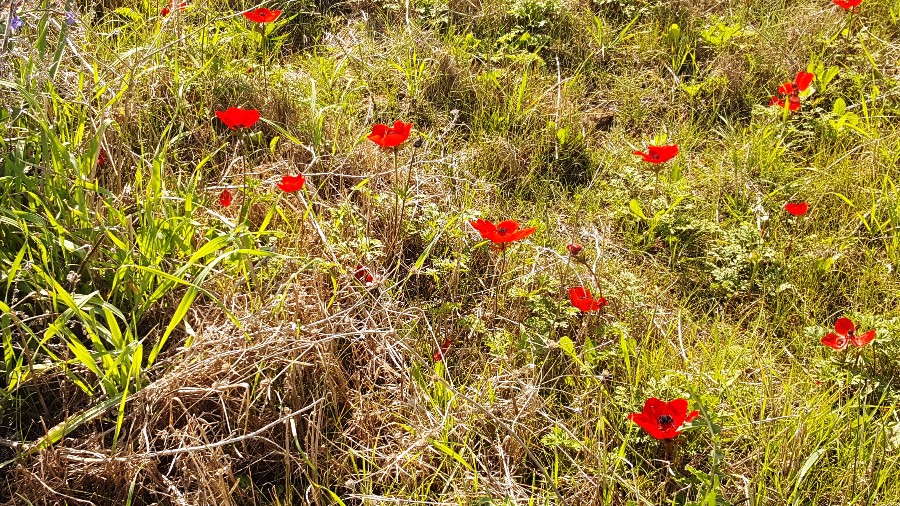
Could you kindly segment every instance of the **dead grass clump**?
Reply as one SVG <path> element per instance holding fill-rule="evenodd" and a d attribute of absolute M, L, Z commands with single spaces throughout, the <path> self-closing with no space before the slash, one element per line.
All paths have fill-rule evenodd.
<path fill-rule="evenodd" d="M 175 504 L 225 504 L 252 501 L 242 490 L 266 490 L 276 486 L 306 487 L 315 468 L 308 465 L 302 455 L 318 460 L 321 448 L 309 446 L 323 430 L 325 418 L 341 413 L 349 375 L 337 354 L 339 337 L 320 332 L 346 326 L 321 316 L 316 303 L 300 290 L 284 309 L 293 313 L 298 324 L 307 324 L 303 331 L 289 323 L 263 323 L 246 307 L 235 310 L 247 315 L 240 331 L 220 313 L 209 308 L 195 313 L 202 320 L 193 324 L 199 330 L 191 347 L 177 350 L 165 357 L 167 372 L 130 397 L 115 452 L 113 448 L 114 412 L 103 430 L 69 438 L 58 445 L 21 460 L 5 479 L 6 499 L 14 504 L 26 499 L 34 504 L 80 503 L 121 504 L 123 491 L 134 485 L 135 505 L 168 502 Z M 353 368 L 363 374 L 358 383 L 367 383 L 384 374 L 385 368 L 370 365 Z M 231 305 L 243 302 L 236 298 Z"/>
<path fill-rule="evenodd" d="M 1 496 L 5 496 L 7 505 L 122 504 L 127 496 L 122 494 L 132 489 L 136 492 L 131 503 L 137 506 L 167 502 L 172 496 L 171 482 L 162 475 L 152 461 L 140 459 L 116 461 L 104 459 L 102 454 L 87 449 L 63 448 L 52 448 L 42 452 L 25 465 L 20 465 L 10 471 L 4 480 L 4 490 Z M 172 504 L 190 504 L 174 500 Z"/>

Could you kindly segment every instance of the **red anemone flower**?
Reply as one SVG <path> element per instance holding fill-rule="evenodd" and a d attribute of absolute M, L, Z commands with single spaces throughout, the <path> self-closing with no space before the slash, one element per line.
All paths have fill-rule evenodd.
<path fill-rule="evenodd" d="M 861 4 L 862 0 L 833 0 L 834 4 L 835 4 L 844 9 L 849 10 Z"/>
<path fill-rule="evenodd" d="M 364 284 L 367 285 L 371 284 L 374 280 L 374 278 L 367 268 L 366 268 L 359 263 L 356 267 L 354 274 L 355 278 Z"/>
<path fill-rule="evenodd" d="M 607 302 L 605 298 L 601 297 L 594 299 L 589 291 L 582 286 L 568 288 L 569 290 L 570 300 L 573 306 L 584 312 L 596 311 L 607 305 Z"/>
<path fill-rule="evenodd" d="M 784 95 L 788 95 L 794 93 L 795 89 L 792 82 L 787 82 L 782 85 L 780 85 L 778 89 L 778 93 Z"/>
<path fill-rule="evenodd" d="M 228 207 L 231 205 L 233 198 L 231 192 L 226 188 L 220 193 L 219 198 L 219 202 L 222 207 Z"/>
<path fill-rule="evenodd" d="M 798 203 L 789 202 L 784 205 L 784 210 L 790 214 L 794 216 L 801 216 L 805 215 L 808 211 L 808 203 L 804 201 L 802 202 L 796 202 Z"/>
<path fill-rule="evenodd" d="M 292 193 L 298 191 L 302 189 L 305 183 L 305 177 L 301 174 L 296 175 L 298 176 L 283 175 L 281 182 L 277 184 L 278 188 L 287 193 Z"/>
<path fill-rule="evenodd" d="M 97 165 L 100 167 L 104 166 L 106 161 L 106 154 L 105 149 L 101 147 L 101 148 L 98 155 L 97 161 Z"/>
<path fill-rule="evenodd" d="M 255 109 L 244 109 L 237 107 L 231 107 L 224 111 L 216 111 L 216 114 L 221 121 L 232 130 L 236 130 L 238 127 L 249 128 L 253 126 L 260 118 L 260 113 Z"/>
<path fill-rule="evenodd" d="M 799 93 L 808 89 L 815 77 L 814 74 L 803 71 L 799 71 L 793 82 L 787 82 L 778 87 L 778 93 L 788 98 L 787 104 L 782 97 L 772 96 L 770 100 L 770 106 L 788 107 L 790 111 L 796 111 L 800 109 L 801 103 Z"/>
<path fill-rule="evenodd" d="M 244 17 L 253 22 L 258 23 L 267 23 L 275 21 L 281 14 L 282 10 L 271 10 L 267 8 L 257 8 L 243 13 Z"/>
<path fill-rule="evenodd" d="M 677 155 L 679 150 L 677 145 L 673 144 L 674 145 L 658 146 L 648 145 L 646 153 L 639 151 L 633 151 L 634 156 L 635 155 L 641 156 L 645 162 L 656 164 L 664 163 Z"/>
<path fill-rule="evenodd" d="M 377 124 L 373 126 L 372 131 L 368 138 L 376 144 L 383 148 L 396 148 L 408 139 L 412 127 L 412 123 L 405 123 L 397 119 L 392 128 L 384 124 Z"/>
<path fill-rule="evenodd" d="M 835 333 L 830 333 L 823 337 L 821 341 L 824 345 L 832 348 L 836 350 L 844 350 L 851 342 L 858 347 L 862 347 L 870 343 L 875 338 L 875 330 L 873 329 L 861 335 L 857 335 L 854 323 L 849 318 L 841 317 L 835 323 Z"/>
<path fill-rule="evenodd" d="M 794 95 L 790 95 L 788 102 L 788 106 L 790 111 L 799 111 L 801 104 L 799 97 Z M 777 96 L 772 96 L 770 100 L 770 106 L 774 106 L 776 105 L 783 108 L 785 107 L 785 101 Z"/>
<path fill-rule="evenodd" d="M 172 12 L 177 10 L 180 11 L 184 11 L 187 5 L 186 1 L 179 4 L 177 4 L 175 0 L 173 0 L 169 5 L 162 8 L 159 14 L 164 17 L 169 15 Z"/>
<path fill-rule="evenodd" d="M 656 398 L 648 398 L 645 403 L 642 412 L 629 414 L 628 419 L 639 425 L 653 437 L 661 440 L 674 438 L 679 435 L 683 423 L 692 421 L 700 414 L 697 410 L 687 413 L 688 400 L 684 399 L 675 399 L 667 403 Z"/>
<path fill-rule="evenodd" d="M 805 91 L 810 85 L 814 78 L 814 74 L 803 71 L 800 71 L 793 82 L 787 82 L 778 87 L 778 92 L 783 95 L 787 95 Z"/>
<path fill-rule="evenodd" d="M 566 248 L 572 256 L 576 256 L 580 254 L 583 250 L 583 246 L 579 243 L 570 243 L 566 245 Z"/>
<path fill-rule="evenodd" d="M 520 230 L 518 222 L 511 220 L 504 221 L 496 225 L 487 220 L 481 219 L 470 222 L 471 226 L 477 230 L 484 239 L 487 239 L 498 245 L 502 245 L 523 239 L 534 233 L 536 229 L 532 227 Z"/>
<path fill-rule="evenodd" d="M 451 344 L 451 340 L 450 337 L 447 337 L 442 344 L 438 350 L 434 352 L 433 359 L 434 362 L 438 362 L 442 361 L 448 350 Z"/>
<path fill-rule="evenodd" d="M 800 71 L 795 78 L 794 85 L 801 91 L 805 91 L 811 84 L 815 77 L 814 73 L 809 73 L 804 71 Z"/>

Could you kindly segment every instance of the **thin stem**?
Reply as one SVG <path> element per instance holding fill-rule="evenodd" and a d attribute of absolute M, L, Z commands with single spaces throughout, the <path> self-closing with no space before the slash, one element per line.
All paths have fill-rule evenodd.
<path fill-rule="evenodd" d="M 302 221 L 304 228 L 307 215 L 312 226 L 322 242 L 322 248 L 323 252 L 327 252 L 328 255 L 335 264 L 339 264 L 339 261 L 328 241 L 327 237 L 319 224 L 312 206 L 312 201 L 308 202 L 303 198 L 303 192 L 306 190 L 301 190 L 296 192 L 300 201 L 301 205 L 304 209 L 304 219 Z"/>
<path fill-rule="evenodd" d="M 501 260 L 499 266 L 499 270 L 494 289 L 494 302 L 493 313 L 495 321 L 498 316 L 498 311 L 500 286 L 502 286 L 502 280 L 506 267 L 506 244 L 501 244 Z"/>
<path fill-rule="evenodd" d="M 244 159 L 242 165 L 242 183 L 245 199 L 248 194 L 247 171 L 247 166 L 249 162 L 249 155 L 246 141 L 247 137 L 246 129 L 241 127 L 241 134 L 239 139 L 239 143 L 241 147 L 244 154 Z"/>
<path fill-rule="evenodd" d="M 792 245 L 794 238 L 796 234 L 792 232 L 789 236 L 788 244 L 787 244 L 785 252 L 785 259 L 786 259 L 791 256 L 790 255 L 792 250 Z"/>
<path fill-rule="evenodd" d="M 398 170 L 397 151 L 398 151 L 396 147 L 395 147 L 393 149 L 392 147 L 393 158 L 394 174 L 394 178 L 395 184 L 398 180 Z"/>
<path fill-rule="evenodd" d="M 878 372 L 877 371 L 877 358 L 876 347 L 875 349 L 876 344 L 874 340 L 871 343 L 872 353 L 873 357 L 872 358 L 872 372 L 871 376 L 873 377 L 877 377 Z"/>
<path fill-rule="evenodd" d="M 399 187 L 397 186 L 399 179 L 398 174 L 397 147 L 392 148 L 393 154 L 394 176 L 392 186 L 394 194 L 393 202 L 394 202 L 393 214 L 394 220 L 394 226 L 391 228 L 387 253 L 386 257 L 389 258 L 393 255 L 395 246 L 398 246 L 399 237 L 398 236 L 399 232 L 400 212 L 400 206 L 398 201 L 399 193 Z M 398 258 L 397 267 L 399 268 L 402 258 Z"/>
<path fill-rule="evenodd" d="M 594 270 L 587 262 L 587 261 L 581 258 L 575 258 L 575 261 L 582 264 L 587 270 L 591 275 L 597 289 L 597 293 L 598 297 L 603 298 L 602 286 L 599 278 Z"/>
<path fill-rule="evenodd" d="M 580 342 L 585 342 L 586 340 L 587 329 L 589 328 L 590 324 L 590 320 L 593 312 L 579 312 L 582 316 L 581 325 L 575 337 Z"/>
<path fill-rule="evenodd" d="M 267 37 L 265 31 L 265 24 L 259 24 L 260 29 L 262 50 L 263 61 L 264 77 L 264 81 L 267 91 L 269 87 L 268 71 L 269 57 L 268 59 L 267 48 L 268 50 Z"/>
<path fill-rule="evenodd" d="M 858 479 L 858 466 L 861 450 L 861 442 L 860 442 L 862 427 L 862 423 L 864 419 L 864 395 L 868 382 L 867 377 L 863 388 L 858 391 L 858 417 L 854 442 L 855 448 L 855 457 L 853 467 L 853 480 L 850 498 L 856 497 L 856 486 Z M 856 357 L 856 370 L 859 371 L 862 355 L 860 352 Z"/>
<path fill-rule="evenodd" d="M 674 439 L 665 439 L 663 443 L 665 450 L 665 456 L 664 458 L 667 462 L 667 466 L 671 468 L 673 464 L 676 465 L 677 455 L 677 447 Z M 671 473 L 666 473 L 666 480 L 664 486 L 664 494 L 668 497 L 672 484 Z"/>
<path fill-rule="evenodd" d="M 15 14 L 15 2 L 10 1 L 9 6 L 7 17 L 4 28 L 2 47 L 0 47 L 4 53 L 8 51 L 8 43 L 11 32 L 11 25 L 12 19 Z"/>
<path fill-rule="evenodd" d="M 247 166 L 249 162 L 249 156 L 247 144 L 247 132 L 245 128 L 241 128 L 240 132 L 240 137 L 238 141 L 244 154 L 242 166 L 243 190 L 244 197 L 242 202 L 240 216 L 240 225 L 246 225 L 248 232 L 250 228 L 248 220 L 249 210 L 249 196 L 247 176 Z M 257 278 L 254 264 L 249 254 L 244 254 L 243 259 L 248 275 L 249 280 L 253 286 L 257 286 Z M 240 240 L 241 244 L 244 249 L 250 249 L 254 245 L 250 244 L 248 236 L 242 236 Z"/>
<path fill-rule="evenodd" d="M 411 186 L 412 175 L 414 163 L 418 148 L 414 148 L 408 167 L 407 178 L 403 190 L 399 211 L 396 216 L 394 236 L 392 242 L 397 242 L 400 240 L 403 220 L 405 213 L 405 207 Z M 396 148 L 395 150 L 395 175 L 396 173 Z"/>

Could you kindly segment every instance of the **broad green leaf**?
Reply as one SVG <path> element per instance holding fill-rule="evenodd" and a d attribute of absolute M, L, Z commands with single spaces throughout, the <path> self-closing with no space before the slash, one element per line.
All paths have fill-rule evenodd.
<path fill-rule="evenodd" d="M 573 358 L 576 358 L 574 343 L 572 341 L 568 336 L 564 336 L 557 343 L 560 349 L 561 349 L 568 355 Z"/>
<path fill-rule="evenodd" d="M 636 199 L 632 199 L 629 203 L 629 207 L 632 213 L 638 217 L 642 219 L 646 220 L 647 218 L 642 209 L 639 203 Z"/>
<path fill-rule="evenodd" d="M 839 97 L 834 101 L 833 108 L 832 112 L 836 115 L 841 116 L 846 112 L 846 103 L 844 99 Z"/>

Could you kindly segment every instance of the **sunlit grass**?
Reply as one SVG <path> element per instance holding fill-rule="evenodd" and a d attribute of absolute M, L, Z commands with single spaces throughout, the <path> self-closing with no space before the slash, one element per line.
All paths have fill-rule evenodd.
<path fill-rule="evenodd" d="M 478 4 L 430 1 L 340 4 L 283 2 L 281 18 L 260 28 L 239 14 L 251 5 L 200 1 L 161 17 L 162 3 L 105 0 L 65 22 L 66 5 L 29 4 L 17 9 L 25 26 L 10 32 L 0 63 L 3 167 L 0 173 L 0 336 L 3 342 L 0 448 L 1 499 L 27 505 L 60 502 L 218 504 L 375 504 L 417 501 L 451 504 L 892 504 L 900 501 L 900 423 L 896 367 L 900 354 L 900 184 L 895 66 L 900 6 L 889 0 L 867 0 L 852 14 L 826 2 L 756 0 L 731 6 L 684 2 L 519 0 Z M 626 419 L 650 398 L 684 398 L 701 413 L 672 444 L 658 442 Z M 841 315 L 878 334 L 872 345 L 836 352 L 819 342 Z M 468 225 L 475 219 L 512 220 L 537 232 L 502 248 L 493 247 Z M 797 113 L 768 107 L 769 99 L 801 70 L 817 74 Z M 399 149 L 380 149 L 366 138 L 375 123 L 413 122 L 413 134 Z M 229 130 L 214 114 L 231 106 L 258 109 L 263 119 L 247 130 Z M 579 285 L 609 301 L 601 310 L 583 314 L 569 303 L 569 288 Z M 678 144 L 679 156 L 654 166 L 631 154 L 650 145 Z M 304 174 L 305 187 L 294 194 L 277 189 L 282 176 Z M 804 200 L 808 214 L 792 217 L 782 206 Z M 576 261 L 565 248 L 570 241 L 585 245 Z M 234 196 L 226 208 L 217 200 L 224 187 Z"/>

